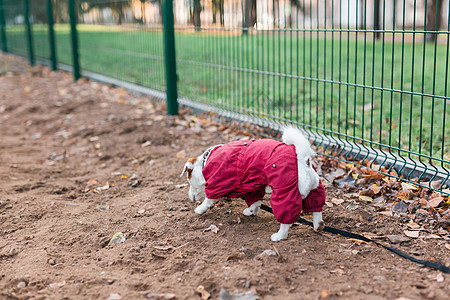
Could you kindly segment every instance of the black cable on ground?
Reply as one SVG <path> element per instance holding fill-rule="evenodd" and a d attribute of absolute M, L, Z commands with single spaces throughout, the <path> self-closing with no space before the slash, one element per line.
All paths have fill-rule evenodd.
<path fill-rule="evenodd" d="M 368 238 L 361 235 L 342 230 L 327 226 L 326 225 L 322 231 L 328 232 L 334 234 L 338 234 L 345 237 L 350 238 L 361 240 L 367 242 L 371 242 L 376 244 L 402 257 L 410 260 L 416 263 L 432 268 L 442 271 L 443 273 L 450 274 L 450 268 L 440 264 L 434 262 L 423 260 L 417 259 L 397 249 L 390 247 Z M 299 217 L 296 222 L 302 224 L 313 226 L 312 222 Z M 263 204 L 262 203 L 261 208 L 265 211 L 274 214 L 271 208 Z"/>

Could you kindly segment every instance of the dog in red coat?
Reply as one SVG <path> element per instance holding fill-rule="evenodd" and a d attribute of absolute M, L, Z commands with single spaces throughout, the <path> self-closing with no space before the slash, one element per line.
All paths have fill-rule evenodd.
<path fill-rule="evenodd" d="M 200 200 L 201 195 L 206 194 L 204 201 L 194 210 L 198 214 L 203 214 L 206 210 L 214 205 L 217 199 L 225 197 L 236 198 L 243 198 L 249 207 L 244 210 L 244 215 L 255 215 L 259 212 L 262 200 L 266 192 L 272 193 L 270 201 L 275 218 L 280 222 L 280 230 L 271 236 L 271 241 L 279 241 L 287 238 L 290 225 L 296 221 L 301 212 L 313 214 L 314 231 L 323 229 L 322 211 L 325 201 L 325 191 L 317 173 L 311 163 L 312 158 L 315 154 L 308 141 L 298 129 L 289 126 L 283 130 L 282 142 L 270 139 L 266 139 L 247 141 L 237 141 L 208 148 L 203 154 L 196 158 L 190 158 L 184 167 L 181 176 L 186 172 L 190 187 L 188 196 L 191 201 Z"/>

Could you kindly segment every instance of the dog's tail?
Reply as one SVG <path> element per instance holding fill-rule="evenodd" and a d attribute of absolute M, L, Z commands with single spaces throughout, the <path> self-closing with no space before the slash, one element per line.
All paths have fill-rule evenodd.
<path fill-rule="evenodd" d="M 315 153 L 306 137 L 303 134 L 300 130 L 294 127 L 288 126 L 290 127 L 285 127 L 283 131 L 282 140 L 285 144 L 290 145 L 294 145 L 298 156 L 301 157 L 310 157 L 315 156 Z"/>
<path fill-rule="evenodd" d="M 307 197 L 310 191 L 318 187 L 319 183 L 319 177 L 315 171 L 312 165 L 311 158 L 316 155 L 309 142 L 299 129 L 292 127 L 286 127 L 283 131 L 282 140 L 285 144 L 290 145 L 294 145 L 297 156 L 298 170 L 298 187 L 303 199 Z"/>

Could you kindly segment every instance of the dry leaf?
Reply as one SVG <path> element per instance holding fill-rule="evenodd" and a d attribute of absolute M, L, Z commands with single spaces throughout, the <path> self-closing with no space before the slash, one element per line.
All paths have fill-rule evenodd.
<path fill-rule="evenodd" d="M 415 230 L 420 228 L 420 225 L 419 225 L 411 220 L 407 225 L 408 228 Z"/>
<path fill-rule="evenodd" d="M 354 242 L 359 245 L 364 244 L 368 244 L 368 242 L 361 240 L 353 238 L 349 238 L 348 240 L 350 240 Z"/>
<path fill-rule="evenodd" d="M 368 196 L 361 196 L 360 194 L 359 199 L 366 202 L 372 202 L 373 200 L 374 199 Z"/>
<path fill-rule="evenodd" d="M 205 286 L 199 285 L 196 290 L 201 295 L 201 299 L 206 300 L 210 298 L 210 293 L 206 291 L 207 290 L 203 287 Z"/>
<path fill-rule="evenodd" d="M 180 159 L 184 159 L 186 158 L 186 154 L 184 150 L 179 151 L 176 155 L 176 157 Z"/>
<path fill-rule="evenodd" d="M 333 198 L 331 201 L 333 204 L 338 205 L 342 204 L 344 201 L 343 199 Z"/>
<path fill-rule="evenodd" d="M 323 299 L 329 296 L 328 290 L 326 289 L 324 289 L 321 293 L 321 298 Z"/>
<path fill-rule="evenodd" d="M 404 230 L 404 234 L 409 237 L 414 238 L 418 238 L 419 236 L 419 231 L 416 231 Z"/>
<path fill-rule="evenodd" d="M 418 189 L 417 186 L 412 185 L 408 183 L 403 182 L 402 184 L 401 182 L 402 188 L 403 190 L 407 191 L 416 190 Z"/>
<path fill-rule="evenodd" d="M 438 197 L 433 199 L 429 201 L 428 200 L 428 205 L 434 208 L 438 206 L 444 199 L 443 197 Z"/>
<path fill-rule="evenodd" d="M 375 184 L 374 184 L 369 187 L 369 188 L 375 195 L 379 193 L 381 191 L 382 187 L 380 187 Z"/>
<path fill-rule="evenodd" d="M 99 183 L 95 180 L 93 179 L 89 179 L 91 180 L 88 180 L 87 184 L 88 188 L 89 186 L 93 186 Z"/>

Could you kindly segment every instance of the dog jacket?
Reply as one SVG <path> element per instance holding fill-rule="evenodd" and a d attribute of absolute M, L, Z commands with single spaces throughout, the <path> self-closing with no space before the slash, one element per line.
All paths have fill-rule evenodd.
<path fill-rule="evenodd" d="M 264 198 L 266 185 L 270 186 L 273 191 L 270 201 L 273 212 L 277 220 L 283 224 L 292 224 L 297 220 L 301 212 L 321 212 L 325 201 L 325 190 L 322 184 L 310 192 L 303 200 L 298 187 L 298 166 L 295 146 L 269 139 L 250 141 L 238 141 L 219 146 L 212 150 L 203 169 L 203 175 L 205 179 L 205 188 L 206 198 L 215 199 L 224 197 L 237 198 L 243 198 L 249 206 L 255 202 Z"/>

